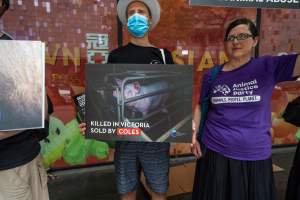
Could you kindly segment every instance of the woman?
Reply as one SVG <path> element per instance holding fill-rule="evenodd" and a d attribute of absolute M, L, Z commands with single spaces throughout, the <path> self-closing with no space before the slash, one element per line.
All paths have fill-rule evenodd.
<path fill-rule="evenodd" d="M 193 193 L 193 200 L 275 200 L 275 189 L 272 170 L 271 149 L 272 142 L 269 130 L 271 126 L 271 115 L 270 104 L 273 87 L 279 82 L 292 80 L 292 76 L 299 76 L 300 72 L 300 60 L 297 55 L 273 56 L 266 56 L 255 58 L 251 58 L 253 50 L 258 43 L 258 33 L 257 29 L 251 20 L 243 18 L 234 21 L 228 26 L 225 36 L 225 46 L 229 61 L 221 66 L 221 70 L 214 81 L 209 83 L 211 71 L 209 71 L 204 75 L 200 98 L 200 102 L 205 97 L 210 96 L 211 105 L 208 113 L 203 132 L 202 142 L 205 146 L 206 152 L 202 155 L 200 144 L 196 137 L 197 130 L 194 130 L 192 146 L 192 151 L 198 159 L 202 156 L 202 160 L 198 160 Z M 194 114 L 194 122 L 195 127 L 199 127 L 200 116 L 201 112 L 198 105 Z"/>

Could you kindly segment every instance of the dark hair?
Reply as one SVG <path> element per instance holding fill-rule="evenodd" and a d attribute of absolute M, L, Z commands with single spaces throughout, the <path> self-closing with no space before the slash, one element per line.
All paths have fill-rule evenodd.
<path fill-rule="evenodd" d="M 134 1 L 129 4 L 128 5 L 126 9 L 126 18 L 128 18 L 128 9 L 131 4 L 137 2 L 139 2 L 145 5 L 149 13 L 150 17 L 152 17 L 152 14 L 150 9 L 147 4 L 141 1 L 135 0 L 137 1 Z"/>
<path fill-rule="evenodd" d="M 3 6 L 5 6 L 6 10 L 9 9 L 10 3 L 10 1 L 8 0 L 3 0 L 2 5 Z"/>
<path fill-rule="evenodd" d="M 241 18 L 237 19 L 232 22 L 231 22 L 227 28 L 224 39 L 225 42 L 227 38 L 230 31 L 234 28 L 239 25 L 246 24 L 244 25 L 248 25 L 248 26 L 253 38 L 257 37 L 259 35 L 257 27 L 255 25 L 250 19 L 246 18 Z"/>

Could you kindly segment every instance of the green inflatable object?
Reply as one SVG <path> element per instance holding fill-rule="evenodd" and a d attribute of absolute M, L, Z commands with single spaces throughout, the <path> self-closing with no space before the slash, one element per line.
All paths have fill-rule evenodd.
<path fill-rule="evenodd" d="M 54 117 L 50 117 L 49 134 L 49 135 L 46 139 L 41 142 L 41 151 L 43 158 L 44 164 L 48 167 L 56 161 L 62 157 L 64 148 L 65 148 L 65 141 L 70 138 L 71 138 L 73 133 L 71 131 L 67 134 L 61 134 L 64 133 L 65 125 L 58 119 Z"/>
<path fill-rule="evenodd" d="M 72 139 L 65 147 L 63 154 L 63 158 L 65 162 L 71 165 L 77 165 L 84 164 L 87 156 L 87 151 L 84 138 L 80 133 L 75 135 Z"/>
<path fill-rule="evenodd" d="M 59 159 L 63 158 L 66 163 L 70 165 L 77 165 L 86 163 L 86 159 L 90 156 L 94 156 L 99 159 L 105 159 L 109 154 L 109 145 L 106 143 L 94 140 L 90 140 L 86 139 L 82 136 L 78 127 L 78 123 L 76 119 L 74 119 L 65 125 L 58 119 L 54 117 L 50 117 L 49 135 L 46 139 L 41 142 L 41 151 L 43 158 L 44 163 L 48 168 Z"/>
<path fill-rule="evenodd" d="M 298 141 L 300 141 L 300 128 L 298 128 L 298 131 L 297 131 L 295 136 Z"/>
<path fill-rule="evenodd" d="M 88 149 L 88 154 L 94 156 L 99 159 L 103 159 L 107 157 L 109 153 L 109 148 L 108 144 L 100 141 L 92 140 L 86 140 Z"/>

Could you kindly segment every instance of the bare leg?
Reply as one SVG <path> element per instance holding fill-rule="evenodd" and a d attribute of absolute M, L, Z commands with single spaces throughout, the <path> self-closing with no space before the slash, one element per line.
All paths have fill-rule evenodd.
<path fill-rule="evenodd" d="M 131 191 L 133 192 L 129 192 L 125 194 L 121 195 L 121 200 L 136 200 L 136 191 Z"/>
<path fill-rule="evenodd" d="M 153 192 L 151 193 L 152 199 L 153 200 L 166 200 L 167 198 L 166 199 L 166 194 L 160 194 Z"/>

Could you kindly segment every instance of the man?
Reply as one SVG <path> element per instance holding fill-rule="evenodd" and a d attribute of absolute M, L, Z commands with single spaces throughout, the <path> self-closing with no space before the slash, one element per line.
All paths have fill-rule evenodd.
<path fill-rule="evenodd" d="M 42 129 L 19 131 L 0 132 L 0 200 L 48 200 L 47 175 L 44 168 L 40 154 L 40 147 L 39 140 L 47 136 L 48 128 L 48 123 L 45 123 L 46 128 Z M 9 0 L 0 0 L 0 19 L 9 6 Z M 46 99 L 45 106 L 45 112 L 52 113 L 53 111 L 52 105 L 50 99 L 44 98 Z M 11 40 L 12 38 L 7 34 L 0 30 L 0 40 Z M 0 58 L 1 60 L 6 58 Z"/>
<path fill-rule="evenodd" d="M 169 143 L 126 142 L 116 142 L 115 153 L 115 163 L 117 188 L 122 200 L 135 200 L 137 187 L 140 183 L 140 172 L 143 171 L 148 185 L 151 191 L 152 200 L 165 200 L 168 188 L 169 162 L 169 151 L 170 147 Z M 114 50 L 109 54 L 108 63 L 149 64 L 174 64 L 170 52 L 164 49 L 163 52 L 150 43 L 149 38 L 149 31 L 155 27 L 159 21 L 160 15 L 160 6 L 157 0 L 119 0 L 117 7 L 118 16 L 122 23 L 122 24 L 127 26 L 127 30 L 129 34 L 130 43 Z M 86 126 L 83 122 L 80 126 L 82 132 L 86 131 Z"/>
<path fill-rule="evenodd" d="M 169 159 L 169 151 L 170 145 L 166 143 L 129 142 L 117 142 L 116 145 L 115 158 L 115 162 L 117 181 L 117 186 L 122 200 L 132 200 L 136 198 L 136 191 L 140 176 L 140 170 L 143 170 L 147 183 L 151 191 L 152 200 L 161 200 L 166 199 L 166 194 L 168 187 Z M 160 15 L 160 4 L 155 0 L 144 0 L 140 1 L 132 0 L 120 0 L 117 6 L 118 16 L 122 23 L 122 24 L 127 26 L 127 30 L 129 34 L 130 43 L 111 52 L 108 59 L 108 63 L 123 63 L 146 64 L 174 64 L 170 53 L 166 50 L 164 51 L 165 57 L 165 62 L 160 50 L 150 43 L 149 38 L 149 29 L 153 29 L 159 21 Z"/>

